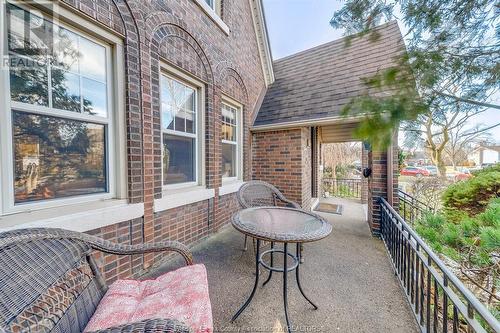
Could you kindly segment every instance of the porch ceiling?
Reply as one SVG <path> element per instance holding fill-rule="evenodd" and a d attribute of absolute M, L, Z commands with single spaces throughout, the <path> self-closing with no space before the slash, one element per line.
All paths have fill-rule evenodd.
<path fill-rule="evenodd" d="M 354 131 L 359 124 L 358 121 L 354 123 L 348 123 L 322 126 L 318 128 L 319 141 L 326 144 L 329 143 L 336 143 L 345 142 L 360 141 L 353 136 Z"/>

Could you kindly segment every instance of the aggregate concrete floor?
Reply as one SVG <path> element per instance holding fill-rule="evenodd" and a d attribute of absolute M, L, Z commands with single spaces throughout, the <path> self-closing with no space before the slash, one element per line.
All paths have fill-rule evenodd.
<path fill-rule="evenodd" d="M 319 309 L 315 311 L 298 291 L 294 274 L 290 273 L 288 280 L 288 291 L 289 315 L 296 332 L 418 332 L 417 326 L 405 297 L 395 277 L 381 241 L 372 237 L 365 219 L 365 212 L 362 205 L 341 199 L 324 199 L 330 202 L 343 204 L 344 208 L 342 215 L 319 213 L 333 224 L 333 233 L 327 238 L 314 243 L 306 244 L 304 252 L 305 261 L 300 270 L 302 287 L 307 295 L 318 305 Z M 220 232 L 197 245 L 193 250 L 195 262 L 205 264 L 208 272 L 208 279 L 214 322 L 214 332 L 247 332 L 251 333 L 266 332 L 284 332 L 285 323 L 282 296 L 282 275 L 274 272 L 273 279 L 264 287 L 259 286 L 253 301 L 234 323 L 230 323 L 230 319 L 251 292 L 254 281 L 254 254 L 251 241 L 247 252 L 242 251 L 244 237 L 229 225 Z M 172 268 L 173 263 L 169 263 L 155 271 L 155 275 Z M 267 276 L 267 271 L 261 269 L 261 283 Z"/>

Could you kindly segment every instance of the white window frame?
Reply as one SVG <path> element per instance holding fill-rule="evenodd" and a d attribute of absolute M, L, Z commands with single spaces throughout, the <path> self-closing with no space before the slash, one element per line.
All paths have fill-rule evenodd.
<path fill-rule="evenodd" d="M 209 0 L 213 3 L 212 4 L 211 6 L 207 1 L 208 0 L 202 0 L 200 1 L 204 1 L 206 5 L 220 17 L 221 15 L 221 0 Z"/>
<path fill-rule="evenodd" d="M 197 187 L 205 187 L 205 120 L 205 84 L 191 76 L 176 68 L 165 63 L 161 63 L 160 69 L 160 76 L 159 80 L 160 84 L 160 108 L 161 140 L 161 161 L 162 159 L 161 172 L 162 185 L 164 196 L 169 190 L 186 189 Z M 165 76 L 170 79 L 177 81 L 195 90 L 195 110 L 194 117 L 196 132 L 195 134 L 187 133 L 169 129 L 164 129 L 162 120 L 163 116 L 161 108 L 161 76 Z M 195 181 L 175 184 L 164 184 L 164 173 L 163 156 L 164 152 L 163 135 L 166 134 L 191 138 L 195 138 L 196 155 L 195 176 Z"/>
<path fill-rule="evenodd" d="M 227 144 L 236 145 L 236 176 L 232 177 L 222 177 L 222 182 L 225 183 L 240 181 L 243 179 L 243 114 L 243 105 L 235 100 L 224 95 L 223 94 L 221 104 L 221 112 L 222 110 L 222 104 L 224 104 L 235 109 L 236 109 L 236 141 L 233 141 L 221 139 L 221 144 Z M 221 155 L 221 159 L 220 163 L 222 163 L 222 153 Z M 222 118 L 221 123 L 222 125 Z"/>
<path fill-rule="evenodd" d="M 207 0 L 194 0 L 201 8 L 217 25 L 226 35 L 229 35 L 230 31 L 229 27 L 225 24 L 221 17 L 222 10 L 221 5 L 221 0 L 213 0 L 213 6 L 211 6 L 205 1 Z"/>
<path fill-rule="evenodd" d="M 110 199 L 125 199 L 127 195 L 126 146 L 125 148 L 126 136 L 125 117 L 124 50 L 122 38 L 110 32 L 99 24 L 95 24 L 69 10 L 63 5 L 54 2 L 50 4 L 50 8 L 46 1 L 36 1 L 36 8 L 19 1 L 9 0 L 8 2 L 25 10 L 36 9 L 49 21 L 105 47 L 106 57 L 107 117 L 91 116 L 74 112 L 60 110 L 41 106 L 37 106 L 11 101 L 9 71 L 2 69 L 0 73 L 0 107 L 8 112 L 0 112 L 0 165 L 2 169 L 0 177 L 0 216 L 56 207 Z M 15 204 L 14 189 L 13 146 L 12 133 L 12 114 L 14 110 L 36 114 L 100 124 L 106 124 L 106 170 L 107 192 Z M 0 27 L 0 54 L 3 58 L 8 55 L 7 30 L 3 23 Z M 1 1 L 0 6 L 0 18 L 5 19 L 7 1 Z M 51 17 L 49 9 L 58 15 Z"/>

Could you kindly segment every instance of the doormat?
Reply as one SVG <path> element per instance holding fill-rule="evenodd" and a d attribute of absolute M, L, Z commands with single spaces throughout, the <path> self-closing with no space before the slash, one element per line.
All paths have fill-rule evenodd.
<path fill-rule="evenodd" d="M 316 211 L 335 214 L 341 215 L 342 213 L 342 205 L 325 203 L 319 203 L 314 210 Z"/>

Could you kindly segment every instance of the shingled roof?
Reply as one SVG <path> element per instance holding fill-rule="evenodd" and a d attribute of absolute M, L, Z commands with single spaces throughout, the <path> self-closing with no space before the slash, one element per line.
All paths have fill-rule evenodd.
<path fill-rule="evenodd" d="M 347 44 L 344 38 L 321 45 L 278 60 L 274 62 L 275 82 L 269 87 L 253 126 L 273 125 L 296 122 L 317 120 L 333 117 L 340 116 L 342 107 L 354 97 L 358 96 L 368 89 L 360 80 L 374 74 L 379 70 L 394 66 L 396 62 L 395 58 L 404 52 L 404 44 L 401 33 L 396 21 L 392 21 L 374 28 L 380 38 L 374 40 L 370 40 L 370 34 L 355 37 Z"/>

